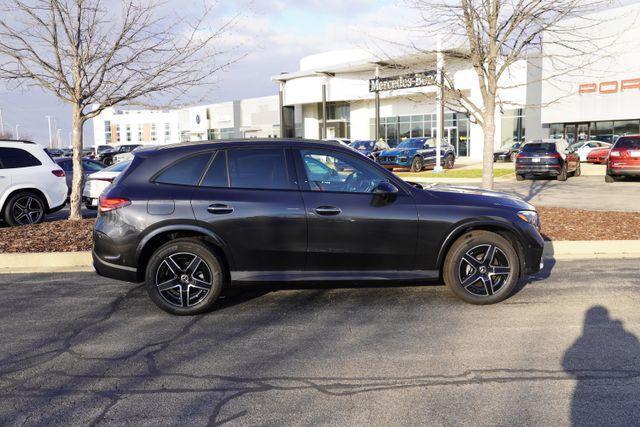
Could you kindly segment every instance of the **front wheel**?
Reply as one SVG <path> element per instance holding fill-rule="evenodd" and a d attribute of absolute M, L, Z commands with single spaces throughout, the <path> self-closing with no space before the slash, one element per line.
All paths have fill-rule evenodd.
<path fill-rule="evenodd" d="M 417 156 L 412 161 L 410 171 L 413 172 L 421 172 L 424 166 L 423 161 L 421 157 Z"/>
<path fill-rule="evenodd" d="M 455 161 L 455 157 L 451 154 L 448 154 L 445 158 L 443 167 L 445 168 L 443 169 L 452 169 L 454 166 Z"/>
<path fill-rule="evenodd" d="M 471 231 L 454 242 L 446 257 L 443 268 L 443 276 L 445 283 L 454 294 L 465 302 L 477 305 L 484 305 L 496 303 L 504 300 L 512 293 L 517 284 L 520 273 L 519 255 L 511 242 L 496 233 L 485 231 Z"/>
<path fill-rule="evenodd" d="M 223 264 L 204 242 L 194 239 L 185 238 L 171 241 L 157 249 L 151 257 L 147 266 L 145 280 L 148 293 L 153 302 L 163 310 L 175 315 L 193 315 L 203 313 L 210 310 L 221 292 L 225 278 Z"/>

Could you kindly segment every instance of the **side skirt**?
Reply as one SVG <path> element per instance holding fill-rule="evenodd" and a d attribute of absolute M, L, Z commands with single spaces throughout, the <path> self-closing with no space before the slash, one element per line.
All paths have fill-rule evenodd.
<path fill-rule="evenodd" d="M 388 280 L 430 280 L 439 278 L 439 271 L 435 270 L 397 271 L 392 271 L 231 271 L 231 278 L 232 282 L 291 282 L 314 281 L 365 281 Z"/>

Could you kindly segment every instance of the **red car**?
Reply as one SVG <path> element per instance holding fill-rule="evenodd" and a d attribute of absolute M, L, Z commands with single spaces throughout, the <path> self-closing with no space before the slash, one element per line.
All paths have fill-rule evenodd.
<path fill-rule="evenodd" d="M 611 149 L 607 163 L 607 170 L 605 180 L 609 183 L 613 182 L 620 177 L 640 177 L 640 135 L 634 136 L 624 136 L 619 138 Z"/>
<path fill-rule="evenodd" d="M 591 151 L 587 156 L 587 162 L 597 164 L 602 164 L 606 163 L 611 149 L 610 147 L 606 147 L 602 148 L 598 148 Z"/>

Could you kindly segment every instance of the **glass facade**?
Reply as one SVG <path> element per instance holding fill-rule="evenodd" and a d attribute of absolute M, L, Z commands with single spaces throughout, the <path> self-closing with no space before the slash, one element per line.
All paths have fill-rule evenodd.
<path fill-rule="evenodd" d="M 380 117 L 380 123 L 379 136 L 388 143 L 391 147 L 395 147 L 404 139 L 415 137 L 435 137 L 437 124 L 436 114 L 422 114 L 418 115 L 412 115 L 388 117 Z M 453 113 L 446 113 L 444 122 L 445 136 L 456 149 L 458 156 L 464 157 L 469 155 L 469 120 L 467 114 Z M 375 119 L 370 119 L 370 134 L 372 138 L 375 134 Z"/>
<path fill-rule="evenodd" d="M 211 140 L 230 139 L 236 137 L 235 130 L 234 128 L 220 128 L 216 129 L 208 129 L 208 139 Z"/>
<path fill-rule="evenodd" d="M 620 136 L 640 134 L 640 120 L 622 120 L 620 121 L 605 121 L 578 123 L 556 123 L 550 125 L 550 137 L 555 139 L 564 137 L 569 143 L 573 143 L 577 141 L 593 139 L 606 142 L 613 143 Z"/>
<path fill-rule="evenodd" d="M 350 104 L 347 102 L 329 102 L 326 104 L 327 112 L 327 138 L 350 138 Z M 319 135 L 322 135 L 323 117 L 322 103 L 318 103 Z"/>
<path fill-rule="evenodd" d="M 111 122 L 107 120 L 108 121 L 104 121 L 105 143 L 111 143 L 112 141 Z"/>
<path fill-rule="evenodd" d="M 505 147 L 513 145 L 516 142 L 521 142 L 525 140 L 525 118 L 523 109 L 513 109 L 509 110 L 504 110 L 501 121 L 501 147 Z"/>

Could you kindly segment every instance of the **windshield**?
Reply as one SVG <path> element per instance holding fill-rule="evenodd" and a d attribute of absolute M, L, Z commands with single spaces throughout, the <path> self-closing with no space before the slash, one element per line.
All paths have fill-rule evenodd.
<path fill-rule="evenodd" d="M 123 171 L 130 165 L 131 161 L 124 161 L 108 167 L 102 170 L 102 171 L 107 172 L 121 172 Z"/>
<path fill-rule="evenodd" d="M 640 150 L 640 137 L 633 137 L 635 138 L 627 137 L 620 137 L 615 145 L 615 148 L 622 149 L 627 149 Z"/>
<path fill-rule="evenodd" d="M 422 148 L 424 145 L 425 140 L 421 139 L 416 139 L 412 138 L 404 141 L 400 143 L 397 147 L 399 149 L 413 149 Z"/>
<path fill-rule="evenodd" d="M 556 151 L 556 147 L 555 143 L 528 143 L 523 147 L 522 151 L 527 152 L 554 152 Z"/>
<path fill-rule="evenodd" d="M 351 149 L 352 148 L 358 150 L 373 150 L 374 145 L 374 141 L 355 141 L 350 144 Z"/>

